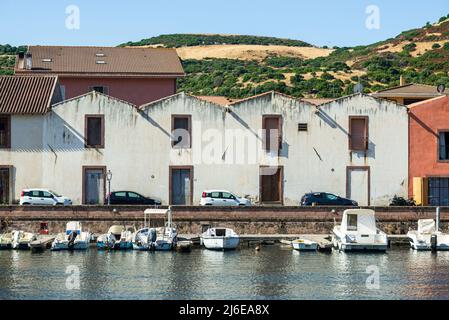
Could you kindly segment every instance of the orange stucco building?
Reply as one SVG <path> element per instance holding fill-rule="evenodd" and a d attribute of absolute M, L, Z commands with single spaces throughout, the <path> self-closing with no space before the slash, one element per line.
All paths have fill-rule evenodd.
<path fill-rule="evenodd" d="M 449 96 L 443 94 L 443 96 L 409 105 L 409 197 L 413 197 L 417 202 L 417 204 L 428 205 L 438 205 L 445 206 L 449 205 Z"/>

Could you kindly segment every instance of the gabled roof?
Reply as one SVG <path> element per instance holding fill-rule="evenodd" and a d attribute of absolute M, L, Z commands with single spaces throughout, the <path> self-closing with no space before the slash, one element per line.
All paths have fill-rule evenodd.
<path fill-rule="evenodd" d="M 130 106 L 134 108 L 137 108 L 137 106 L 128 101 L 122 100 L 118 98 L 93 90 L 93 91 L 88 92 L 78 96 L 62 101 L 59 102 L 52 105 L 52 108 L 65 104 L 72 101 L 78 100 L 87 96 L 92 96 L 97 95 L 104 98 L 111 99 L 116 101 Z"/>
<path fill-rule="evenodd" d="M 43 114 L 49 111 L 54 95 L 57 82 L 57 76 L 0 76 L 0 113 L 7 114 Z"/>
<path fill-rule="evenodd" d="M 216 107 L 223 109 L 223 105 L 221 105 L 215 102 L 207 100 L 208 99 L 201 99 L 200 97 L 193 95 L 188 94 L 184 92 L 178 92 L 178 93 L 153 101 L 144 104 L 137 107 L 141 110 L 143 110 L 148 107 L 156 105 L 162 102 L 170 100 L 176 98 L 187 98 L 194 99 L 200 102 L 204 103 L 208 103 Z"/>
<path fill-rule="evenodd" d="M 318 106 L 319 105 L 335 100 L 335 98 L 302 98 L 303 101 L 313 104 Z"/>
<path fill-rule="evenodd" d="M 272 97 L 276 95 L 284 97 L 288 99 L 295 100 L 293 101 L 303 102 L 307 104 L 316 105 L 304 99 L 300 98 L 299 98 L 275 91 L 268 91 L 263 93 L 252 96 L 242 99 L 237 100 L 230 103 L 229 106 L 237 105 L 246 101 L 248 101 L 261 98 L 262 97 L 268 96 L 272 96 Z"/>
<path fill-rule="evenodd" d="M 429 98 L 436 97 L 442 95 L 437 91 L 437 87 L 428 85 L 420 84 L 415 84 L 407 84 L 400 86 L 395 87 L 381 90 L 376 92 L 371 95 L 377 97 L 382 97 L 380 98 L 387 97 L 411 97 L 420 98 L 418 97 Z M 449 89 L 445 89 L 445 94 L 449 94 Z"/>
<path fill-rule="evenodd" d="M 325 106 L 330 105 L 335 102 L 339 103 L 338 102 L 355 97 L 360 97 L 374 100 L 391 104 L 393 104 L 400 107 L 407 108 L 405 105 L 398 103 L 394 101 L 377 97 L 375 97 L 371 95 L 363 93 L 354 93 L 349 95 L 348 95 L 337 98 L 325 103 L 318 105 L 318 109 Z"/>
<path fill-rule="evenodd" d="M 17 59 L 15 69 L 16 73 L 45 73 L 67 75 L 84 75 L 88 74 L 103 75 L 137 76 L 184 76 L 184 70 L 175 49 L 163 48 L 139 48 L 105 47 L 65 46 L 29 46 L 26 54 L 31 54 L 31 70 L 26 70 L 26 63 L 20 59 L 27 59 L 22 57 Z"/>

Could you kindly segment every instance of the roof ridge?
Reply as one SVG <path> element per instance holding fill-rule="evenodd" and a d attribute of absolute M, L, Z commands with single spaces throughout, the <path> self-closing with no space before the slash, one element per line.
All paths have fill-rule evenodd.
<path fill-rule="evenodd" d="M 28 45 L 27 48 L 34 47 L 43 48 L 47 47 L 52 48 L 88 48 L 92 49 L 97 48 L 118 49 L 148 49 L 152 50 L 153 49 L 158 50 L 163 49 L 172 50 L 176 50 L 176 48 L 158 47 L 153 47 L 133 46 L 122 46 L 124 47 L 118 46 L 94 46 L 96 45 L 91 46 L 87 45 L 72 46 L 62 45 Z"/>
<path fill-rule="evenodd" d="M 86 93 L 67 99 L 59 102 L 52 105 L 52 109 L 53 108 L 62 104 L 82 98 L 89 95 L 97 94 L 114 100 L 131 106 L 132 107 L 136 108 L 138 107 L 130 102 L 111 96 L 94 90 L 93 90 Z"/>
<path fill-rule="evenodd" d="M 193 98 L 201 102 L 204 102 L 209 103 L 216 106 L 220 108 L 221 108 L 225 107 L 219 104 L 206 100 L 200 98 L 194 95 L 189 94 L 184 91 L 182 91 L 177 93 L 164 97 L 157 100 L 146 103 L 139 106 L 138 107 L 139 110 L 142 110 L 148 107 L 161 102 L 164 101 L 168 100 L 176 96 L 184 95 L 184 96 Z"/>

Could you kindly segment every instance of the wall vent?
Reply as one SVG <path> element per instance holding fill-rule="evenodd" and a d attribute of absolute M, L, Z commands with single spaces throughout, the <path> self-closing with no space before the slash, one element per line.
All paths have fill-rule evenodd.
<path fill-rule="evenodd" d="M 308 131 L 308 124 L 306 123 L 299 123 L 298 126 L 298 131 Z"/>

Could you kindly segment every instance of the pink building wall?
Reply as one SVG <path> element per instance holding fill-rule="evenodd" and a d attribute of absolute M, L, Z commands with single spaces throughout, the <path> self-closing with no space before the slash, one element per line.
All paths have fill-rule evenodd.
<path fill-rule="evenodd" d="M 65 87 L 65 99 L 69 99 L 89 92 L 93 86 L 103 86 L 108 88 L 108 95 L 130 102 L 136 105 L 140 105 L 172 95 L 176 93 L 176 78 L 126 78 L 88 77 L 90 78 L 67 77 L 59 76 L 59 84 Z"/>

